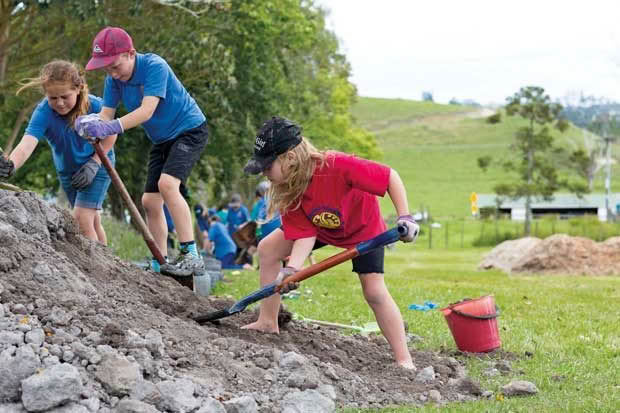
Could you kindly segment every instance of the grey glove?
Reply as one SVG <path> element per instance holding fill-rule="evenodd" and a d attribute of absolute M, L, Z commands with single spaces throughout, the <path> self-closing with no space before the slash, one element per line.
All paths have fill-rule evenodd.
<path fill-rule="evenodd" d="M 91 157 L 78 171 L 73 174 L 72 178 L 71 183 L 74 188 L 79 191 L 84 189 L 90 185 L 94 179 L 101 165 Z"/>
<path fill-rule="evenodd" d="M 0 151 L 0 179 L 6 179 L 10 177 L 14 174 L 15 168 L 13 161 L 10 160 L 5 158 L 3 152 Z"/>
<path fill-rule="evenodd" d="M 297 272 L 297 269 L 287 266 L 281 269 L 275 281 L 276 285 L 281 284 L 284 279 Z M 299 282 L 288 282 L 281 285 L 279 292 L 281 294 L 285 294 L 289 292 L 298 288 L 299 286 Z"/>
<path fill-rule="evenodd" d="M 415 242 L 419 234 L 420 228 L 411 215 L 406 215 L 402 216 L 399 216 L 397 222 L 397 227 L 403 227 L 407 228 L 407 233 L 401 236 L 400 240 L 404 242 Z"/>

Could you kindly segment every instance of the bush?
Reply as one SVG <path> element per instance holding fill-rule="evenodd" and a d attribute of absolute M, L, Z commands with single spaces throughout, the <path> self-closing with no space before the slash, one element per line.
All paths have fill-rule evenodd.
<path fill-rule="evenodd" d="M 501 114 L 502 113 L 498 112 L 494 114 L 489 116 L 486 118 L 486 122 L 490 124 L 496 124 L 501 122 Z"/>

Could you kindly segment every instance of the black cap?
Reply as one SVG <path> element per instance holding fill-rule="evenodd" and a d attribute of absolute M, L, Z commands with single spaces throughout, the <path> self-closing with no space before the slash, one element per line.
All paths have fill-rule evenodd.
<path fill-rule="evenodd" d="M 259 174 L 273 163 L 279 155 L 298 145 L 302 140 L 301 129 L 298 125 L 287 119 L 278 117 L 274 117 L 263 124 L 256 137 L 254 148 L 254 156 L 246 164 L 244 168 L 244 173 L 255 174 Z"/>

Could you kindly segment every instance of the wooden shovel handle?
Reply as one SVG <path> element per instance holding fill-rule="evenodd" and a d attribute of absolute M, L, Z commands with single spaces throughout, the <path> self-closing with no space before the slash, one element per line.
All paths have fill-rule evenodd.
<path fill-rule="evenodd" d="M 96 152 L 107 171 L 111 179 L 113 184 L 121 196 L 127 207 L 133 220 L 136 222 L 138 228 L 141 233 L 146 244 L 155 259 L 161 264 L 165 263 L 164 257 L 156 244 L 152 235 L 140 213 L 134 203 L 121 179 L 104 152 L 98 140 L 93 143 Z"/>

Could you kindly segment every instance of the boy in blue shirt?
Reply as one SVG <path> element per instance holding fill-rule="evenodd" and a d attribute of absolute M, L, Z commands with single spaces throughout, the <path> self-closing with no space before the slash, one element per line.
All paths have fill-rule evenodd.
<path fill-rule="evenodd" d="M 180 192 L 194 165 L 199 159 L 208 139 L 206 117 L 178 79 L 166 61 L 158 55 L 137 53 L 130 36 L 125 30 L 115 27 L 107 27 L 98 33 L 93 42 L 92 56 L 85 70 L 104 70 L 107 74 L 105 81 L 101 119 L 92 121 L 81 117 L 76 120 L 76 129 L 83 130 L 89 137 L 102 137 L 142 125 L 153 145 L 149 155 L 147 179 L 142 200 L 149 228 L 163 255 L 167 255 L 167 228 L 162 206 L 166 202 L 176 227 L 180 253 L 175 263 L 158 264 L 153 258 L 152 266 L 153 270 L 177 276 L 188 276 L 205 268 L 197 250 L 192 229 L 191 210 Z M 129 112 L 126 116 L 115 118 L 116 109 L 122 100 Z"/>
<path fill-rule="evenodd" d="M 235 243 L 229 234 L 225 225 L 219 221 L 219 217 L 214 214 L 209 217 L 210 224 L 208 232 L 208 236 L 205 240 L 205 250 L 210 251 L 212 248 L 215 256 L 222 264 L 222 269 L 253 269 L 252 266 L 246 263 L 242 265 L 235 264 L 235 260 L 237 247 Z"/>
<path fill-rule="evenodd" d="M 240 194 L 235 193 L 231 196 L 231 200 L 228 206 L 227 222 L 228 226 L 228 231 L 231 236 L 244 223 L 250 220 L 250 215 L 246 206 L 242 204 Z"/>

